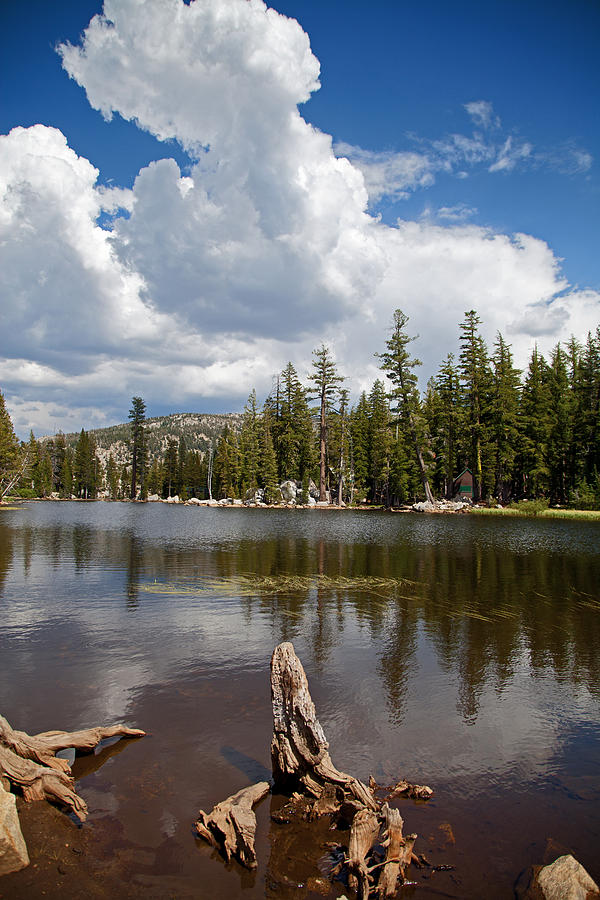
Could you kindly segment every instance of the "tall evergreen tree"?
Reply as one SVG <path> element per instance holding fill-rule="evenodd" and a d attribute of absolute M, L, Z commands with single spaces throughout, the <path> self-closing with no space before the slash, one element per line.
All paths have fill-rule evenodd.
<path fill-rule="evenodd" d="M 82 429 L 76 446 L 73 467 L 73 480 L 76 495 L 82 499 L 91 499 L 96 496 L 98 480 L 98 463 L 95 444 L 86 431 Z"/>
<path fill-rule="evenodd" d="M 254 494 L 259 486 L 260 454 L 261 429 L 257 404 L 256 393 L 254 389 L 249 396 L 244 409 L 240 434 L 241 482 L 241 488 L 242 498 Z"/>
<path fill-rule="evenodd" d="M 532 352 L 522 389 L 519 416 L 521 431 L 521 451 L 522 491 L 527 498 L 534 499 L 548 497 L 550 473 L 548 463 L 549 412 L 550 397 L 547 374 L 547 364 L 536 346 Z"/>
<path fill-rule="evenodd" d="M 118 496 L 119 482 L 117 466 L 113 454 L 110 453 L 107 461 L 106 470 L 106 486 L 110 499 L 116 500 Z"/>
<path fill-rule="evenodd" d="M 134 501 L 137 497 L 138 481 L 140 490 L 140 498 L 145 499 L 147 495 L 145 480 L 146 480 L 147 451 L 144 425 L 146 418 L 146 406 L 142 398 L 134 396 L 129 414 L 131 437 L 130 445 L 131 449 L 131 481 L 130 496 Z"/>
<path fill-rule="evenodd" d="M 389 507 L 391 502 L 390 486 L 392 437 L 391 422 L 388 397 L 383 382 L 378 379 L 373 385 L 368 398 L 369 410 L 368 453 L 368 474 L 369 498 L 373 503 L 382 504 Z"/>
<path fill-rule="evenodd" d="M 566 504 L 569 494 L 570 451 L 573 425 L 572 417 L 573 407 L 573 398 L 570 390 L 567 355 L 559 343 L 552 352 L 550 364 L 546 371 L 549 394 L 549 402 L 548 461 L 550 473 L 550 503 Z"/>
<path fill-rule="evenodd" d="M 461 335 L 460 340 L 461 348 L 459 363 L 465 411 L 465 433 L 469 462 L 474 482 L 473 497 L 476 502 L 485 496 L 486 488 L 484 481 L 484 455 L 487 440 L 486 419 L 490 410 L 491 374 L 486 345 L 479 332 L 480 319 L 475 310 L 471 310 L 465 313 L 465 321 L 460 325 Z"/>
<path fill-rule="evenodd" d="M 505 342 L 502 336 L 498 331 L 493 357 L 493 395 L 494 401 L 491 413 L 491 427 L 494 446 L 495 465 L 494 488 L 495 496 L 503 501 L 509 500 L 515 489 L 516 464 L 520 441 L 519 414 L 520 390 L 520 372 L 514 368 L 511 349 Z"/>
<path fill-rule="evenodd" d="M 453 489 L 454 480 L 464 466 L 460 466 L 459 451 L 460 411 L 460 384 L 459 373 L 454 360 L 454 355 L 450 352 L 440 368 L 435 380 L 435 385 L 439 402 L 437 412 L 438 416 L 434 430 L 435 438 L 436 466 L 440 474 L 441 487 L 445 498 L 451 498 Z"/>
<path fill-rule="evenodd" d="M 369 401 L 364 390 L 360 396 L 358 402 L 353 408 L 350 414 L 350 426 L 349 430 L 350 446 L 350 462 L 353 490 L 351 494 L 351 503 L 355 495 L 361 499 L 365 497 L 368 490 L 370 467 L 369 451 L 370 415 Z"/>
<path fill-rule="evenodd" d="M 416 374 L 412 370 L 421 364 L 420 360 L 411 357 L 407 346 L 416 338 L 407 336 L 405 328 L 409 318 L 398 308 L 394 312 L 392 333 L 386 343 L 387 351 L 378 355 L 381 360 L 380 367 L 394 386 L 390 396 L 395 405 L 394 411 L 401 425 L 409 431 L 426 500 L 433 502 L 433 497 L 423 456 L 422 447 L 424 438 Z"/>
<path fill-rule="evenodd" d="M 335 364 L 327 347 L 323 343 L 319 349 L 313 351 L 313 371 L 308 377 L 314 386 L 308 390 L 309 396 L 318 399 L 319 403 L 319 465 L 320 469 L 319 484 L 319 496 L 321 503 L 327 499 L 327 431 L 328 415 L 334 399 L 339 391 L 339 385 L 344 381 L 343 377 L 337 374 Z"/>
<path fill-rule="evenodd" d="M 171 497 L 176 493 L 178 478 L 178 463 L 179 459 L 178 448 L 178 441 L 172 436 L 168 441 L 164 459 L 164 469 L 166 496 Z"/>
<path fill-rule="evenodd" d="M 24 470 L 19 441 L 14 431 L 10 415 L 6 409 L 4 397 L 0 390 L 0 500 L 10 492 L 22 474 Z"/>
<path fill-rule="evenodd" d="M 260 462 L 259 464 L 261 481 L 264 492 L 265 502 L 269 504 L 275 503 L 279 501 L 281 495 L 279 490 L 277 474 L 277 462 L 272 440 L 271 431 L 270 414 L 268 406 L 265 406 L 262 417 L 262 423 L 260 449 Z"/>

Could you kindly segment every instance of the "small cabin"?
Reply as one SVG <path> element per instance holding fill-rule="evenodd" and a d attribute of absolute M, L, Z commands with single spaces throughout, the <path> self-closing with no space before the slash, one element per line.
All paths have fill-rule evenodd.
<path fill-rule="evenodd" d="M 459 499 L 467 499 L 472 500 L 473 496 L 473 475 L 469 468 L 465 468 L 461 474 L 453 481 L 453 496 Z"/>

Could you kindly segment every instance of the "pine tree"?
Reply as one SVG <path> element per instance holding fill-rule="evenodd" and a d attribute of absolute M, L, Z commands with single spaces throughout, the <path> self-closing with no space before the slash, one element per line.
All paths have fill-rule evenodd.
<path fill-rule="evenodd" d="M 14 430 L 10 416 L 5 406 L 4 396 L 0 390 L 0 501 L 8 494 L 21 476 L 24 468 L 19 442 Z"/>
<path fill-rule="evenodd" d="M 439 474 L 442 493 L 447 499 L 452 497 L 454 479 L 464 467 L 460 465 L 458 441 L 460 425 L 460 382 L 458 370 L 455 364 L 454 355 L 450 353 L 440 368 L 435 379 L 435 387 L 439 404 L 436 410 L 437 418 L 431 429 L 435 436 L 436 467 Z"/>
<path fill-rule="evenodd" d="M 559 343 L 553 350 L 550 363 L 546 373 L 549 392 L 549 402 L 548 461 L 550 473 L 550 503 L 566 504 L 569 494 L 569 462 L 573 423 L 572 418 L 572 395 L 570 390 L 567 355 Z"/>
<path fill-rule="evenodd" d="M 241 487 L 242 499 L 255 494 L 259 486 L 260 446 L 260 424 L 255 389 L 249 396 L 243 412 L 242 425 L 240 435 Z"/>
<path fill-rule="evenodd" d="M 106 470 L 106 486 L 110 499 L 116 500 L 118 496 L 119 483 L 117 466 L 112 453 L 110 453 L 107 461 Z"/>
<path fill-rule="evenodd" d="M 214 455 L 214 479 L 215 493 L 220 497 L 230 497 L 234 498 L 240 496 L 240 458 L 237 435 L 227 424 L 218 439 L 216 451 Z"/>
<path fill-rule="evenodd" d="M 314 386 L 308 390 L 308 395 L 319 400 L 319 463 L 320 467 L 319 490 L 319 498 L 321 502 L 327 500 L 327 431 L 328 415 L 334 399 L 339 391 L 339 386 L 344 380 L 337 372 L 328 348 L 323 343 L 319 349 L 313 351 L 313 371 L 308 377 Z"/>
<path fill-rule="evenodd" d="M 356 405 L 350 413 L 350 427 L 349 431 L 350 443 L 350 461 L 351 481 L 353 488 L 351 492 L 351 502 L 353 502 L 355 495 L 361 499 L 365 497 L 368 490 L 369 470 L 369 434 L 370 428 L 369 417 L 370 413 L 368 397 L 363 390 Z"/>
<path fill-rule="evenodd" d="M 163 491 L 167 497 L 171 497 L 176 492 L 178 475 L 178 443 L 176 439 L 172 437 L 168 441 L 167 448 L 164 459 L 165 488 Z"/>
<path fill-rule="evenodd" d="M 465 320 L 460 327 L 462 334 L 460 339 L 461 349 L 459 359 L 465 416 L 465 436 L 469 462 L 474 481 L 473 498 L 476 501 L 485 497 L 487 485 L 484 481 L 484 473 L 487 474 L 488 459 L 484 457 L 487 439 L 486 422 L 490 409 L 491 375 L 486 346 L 479 332 L 480 319 L 474 309 L 465 313 Z"/>
<path fill-rule="evenodd" d="M 376 380 L 370 392 L 368 400 L 369 410 L 368 453 L 368 475 L 369 499 L 374 503 L 390 506 L 390 473 L 391 466 L 390 459 L 392 442 L 391 419 L 387 394 L 382 380 Z"/>
<path fill-rule="evenodd" d="M 491 429 L 494 443 L 495 465 L 495 496 L 504 502 L 510 499 L 515 487 L 516 463 L 520 440 L 519 415 L 520 389 L 520 373 L 513 365 L 511 350 L 498 331 L 493 357 L 494 374 L 493 379 L 493 395 L 494 399 L 491 418 Z"/>
<path fill-rule="evenodd" d="M 430 486 L 422 451 L 424 437 L 416 375 L 412 369 L 421 364 L 420 360 L 409 356 L 408 345 L 416 338 L 407 336 L 405 328 L 409 318 L 398 308 L 394 312 L 392 333 L 386 343 L 387 351 L 378 355 L 381 360 L 380 367 L 394 386 L 390 396 L 395 405 L 394 410 L 401 425 L 409 431 L 426 500 L 432 503 L 434 498 Z"/>
<path fill-rule="evenodd" d="M 521 430 L 521 466 L 524 495 L 529 499 L 540 499 L 548 496 L 550 488 L 550 473 L 548 464 L 549 410 L 550 398 L 547 373 L 547 365 L 536 346 L 532 352 L 521 394 L 519 417 Z"/>
<path fill-rule="evenodd" d="M 73 468 L 73 478 L 76 496 L 83 499 L 91 499 L 96 497 L 98 481 L 98 462 L 94 440 L 89 435 L 83 428 L 80 433 L 75 452 Z"/>
<path fill-rule="evenodd" d="M 140 499 L 146 499 L 147 493 L 145 481 L 146 481 L 147 453 L 144 424 L 146 417 L 146 407 L 142 398 L 133 396 L 132 401 L 132 406 L 129 412 L 129 418 L 131 425 L 131 481 L 130 496 L 133 501 L 137 496 L 138 481 L 140 489 Z"/>
<path fill-rule="evenodd" d="M 74 455 L 71 447 L 66 447 L 61 477 L 61 484 L 62 496 L 69 499 L 73 496 L 73 475 Z"/>
<path fill-rule="evenodd" d="M 579 393 L 580 398 L 578 416 L 580 440 L 583 462 L 584 477 L 590 482 L 594 479 L 594 473 L 600 472 L 600 325 L 596 330 L 595 336 L 590 332 L 582 352 L 579 373 L 579 380 L 580 384 Z"/>
<path fill-rule="evenodd" d="M 271 433 L 270 415 L 268 407 L 264 407 L 262 418 L 262 428 L 260 450 L 260 465 L 259 463 L 261 481 L 264 491 L 265 503 L 270 504 L 275 503 L 279 501 L 281 495 L 279 489 L 277 474 L 277 462 L 272 440 Z"/>

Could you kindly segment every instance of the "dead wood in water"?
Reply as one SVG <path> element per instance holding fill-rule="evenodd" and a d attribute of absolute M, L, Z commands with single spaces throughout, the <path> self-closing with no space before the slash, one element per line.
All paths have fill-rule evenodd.
<path fill-rule="evenodd" d="M 364 807 L 376 810 L 377 804 L 369 788 L 359 780 L 338 770 L 332 762 L 323 730 L 317 718 L 304 670 L 290 642 L 284 642 L 276 647 L 271 660 L 271 687 L 274 727 L 271 749 L 272 766 L 275 789 L 296 790 L 320 798 L 327 784 L 341 788 L 345 796 L 354 798 Z"/>
<path fill-rule="evenodd" d="M 378 894 L 381 899 L 393 897 L 396 893 L 398 877 L 402 878 L 401 883 L 405 881 L 405 871 L 411 861 L 413 848 L 417 835 L 402 836 L 403 820 L 398 809 L 390 808 L 386 802 L 382 810 L 385 818 L 384 845 L 386 849 L 386 855 L 378 883 Z"/>
<path fill-rule="evenodd" d="M 69 748 L 90 752 L 103 740 L 114 736 L 140 737 L 145 735 L 144 731 L 120 725 L 93 728 L 75 732 L 53 731 L 32 735 L 13 729 L 5 718 L 0 715 L 0 774 L 8 779 L 11 785 L 21 790 L 26 801 L 47 800 L 58 803 L 68 808 L 83 822 L 87 816 L 87 807 L 83 799 L 76 793 L 70 765 L 66 759 L 56 757 L 56 752 Z"/>
<path fill-rule="evenodd" d="M 356 813 L 352 822 L 347 860 L 348 880 L 349 887 L 358 891 L 359 900 L 367 900 L 369 893 L 369 874 L 366 859 L 378 837 L 380 826 L 376 813 L 372 810 L 365 808 Z"/>
<path fill-rule="evenodd" d="M 250 869 L 257 867 L 254 843 L 256 827 L 256 818 L 252 808 L 269 793 L 270 787 L 269 782 L 260 782 L 241 790 L 215 806 L 209 815 L 200 809 L 198 822 L 194 823 L 198 834 L 223 852 L 228 863 L 233 855 L 245 866 Z"/>
<path fill-rule="evenodd" d="M 371 778 L 368 786 L 358 779 L 337 769 L 330 758 L 328 745 L 310 694 L 306 675 L 291 643 L 285 642 L 275 648 L 271 661 L 271 690 L 274 727 L 271 748 L 273 790 L 291 796 L 289 802 L 270 817 L 281 826 L 297 820 L 309 821 L 330 814 L 337 828 L 351 828 L 347 854 L 341 844 L 335 844 L 337 860 L 328 877 L 335 877 L 344 869 L 350 888 L 358 891 L 359 900 L 367 900 L 371 891 L 376 891 L 381 900 L 394 896 L 398 883 L 404 883 L 406 870 L 413 858 L 412 852 L 416 835 L 402 836 L 403 821 L 398 810 L 391 808 L 375 795 L 383 789 Z M 209 815 L 201 810 L 196 826 L 197 833 L 222 852 L 228 862 L 234 856 L 250 870 L 257 865 L 254 844 L 256 824 L 253 806 L 267 794 L 270 788 L 266 781 L 243 789 L 215 806 Z M 433 793 L 430 788 L 403 781 L 389 789 L 392 795 L 428 799 Z"/>

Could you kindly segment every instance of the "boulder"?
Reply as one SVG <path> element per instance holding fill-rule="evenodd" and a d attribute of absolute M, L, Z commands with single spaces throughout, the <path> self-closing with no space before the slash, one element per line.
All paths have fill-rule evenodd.
<path fill-rule="evenodd" d="M 283 481 L 280 486 L 280 489 L 283 501 L 286 502 L 296 501 L 298 491 L 297 486 L 295 482 L 290 480 Z"/>
<path fill-rule="evenodd" d="M 433 512 L 435 509 L 435 505 L 430 501 L 423 501 L 412 504 L 412 510 L 419 512 Z"/>
<path fill-rule="evenodd" d="M 181 501 L 178 495 L 175 495 L 164 499 L 163 502 L 173 504 L 177 504 Z"/>
<path fill-rule="evenodd" d="M 27 849 L 20 826 L 16 806 L 16 799 L 15 795 L 6 791 L 0 786 L 0 875 L 6 874 L 17 871 L 27 866 L 30 862 Z"/>
<path fill-rule="evenodd" d="M 580 863 L 572 855 L 568 854 L 557 858 L 551 865 L 530 868 L 520 879 L 516 887 L 516 893 L 520 900 L 592 900 L 592 898 L 600 898 L 600 889 Z"/>
<path fill-rule="evenodd" d="M 160 499 L 159 498 L 158 494 L 152 494 L 147 497 L 148 502 L 156 502 Z"/>

